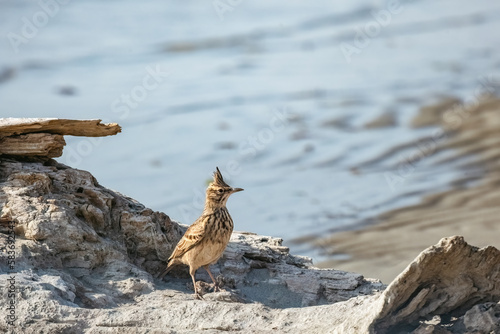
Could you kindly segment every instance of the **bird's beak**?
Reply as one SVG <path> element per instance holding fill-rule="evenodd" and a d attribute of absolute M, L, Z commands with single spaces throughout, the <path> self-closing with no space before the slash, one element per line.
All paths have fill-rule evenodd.
<path fill-rule="evenodd" d="M 232 193 L 242 191 L 245 189 L 239 188 L 232 188 Z"/>

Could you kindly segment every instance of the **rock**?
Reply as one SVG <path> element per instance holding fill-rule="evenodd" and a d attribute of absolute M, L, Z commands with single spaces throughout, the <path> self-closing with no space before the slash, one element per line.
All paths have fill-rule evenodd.
<path fill-rule="evenodd" d="M 167 278 L 167 282 L 154 281 L 153 276 L 164 268 L 165 262 L 187 227 L 170 220 L 167 215 L 146 208 L 134 200 L 101 186 L 89 172 L 69 168 L 52 160 L 45 162 L 21 162 L 11 158 L 1 158 L 0 163 L 0 236 L 4 245 L 10 222 L 15 223 L 17 256 L 15 266 L 16 285 L 24 290 L 17 295 L 17 309 L 24 332 L 43 328 L 49 332 L 62 330 L 69 324 L 98 328 L 105 326 L 118 327 L 132 323 L 140 327 L 163 328 L 161 323 L 175 314 L 177 309 L 190 313 L 182 316 L 193 320 L 207 312 L 185 311 L 193 304 L 192 289 L 185 287 L 190 281 L 185 265 L 175 268 Z M 236 328 L 250 326 L 247 317 L 256 312 L 263 316 L 276 317 L 283 309 L 336 303 L 360 296 L 376 294 L 385 287 L 377 280 L 365 279 L 361 275 L 334 270 L 313 268 L 311 259 L 290 254 L 288 248 L 282 245 L 282 239 L 247 233 L 234 233 L 227 249 L 220 261 L 211 268 L 215 275 L 222 275 L 227 292 L 207 293 L 205 302 L 214 307 L 220 303 L 225 304 L 212 312 L 219 322 L 206 318 L 199 324 L 208 328 Z M 156 304 L 155 325 L 146 319 L 130 321 L 137 318 L 130 313 L 140 310 L 132 306 L 142 299 L 141 308 Z M 5 282 L 11 273 L 1 261 L 0 282 Z M 298 314 L 282 316 L 285 322 L 297 323 Z M 210 281 L 206 272 L 201 268 L 197 273 L 197 279 Z M 220 312 L 229 312 L 230 326 L 219 318 Z M 232 319 L 240 316 L 245 325 L 233 326 Z M 268 322 L 259 320 L 253 327 L 263 329 Z M 165 299 L 158 296 L 166 291 L 174 297 Z M 233 306 L 223 306 L 229 303 L 237 304 L 240 311 L 235 311 Z M 113 320 L 117 310 L 122 320 Z M 2 294 L 2 303 L 8 302 L 7 295 Z M 160 310 L 170 310 L 170 315 L 163 314 Z M 317 316 L 311 309 L 307 316 Z M 106 317 L 99 316 L 102 312 L 109 313 Z M 200 311 L 206 307 L 196 304 Z M 179 323 L 177 329 L 185 328 Z"/>
<path fill-rule="evenodd" d="M 476 305 L 466 312 L 463 318 L 463 321 L 466 329 L 471 332 L 486 333 L 496 333 L 500 332 L 500 303 L 487 303 L 485 304 Z"/>
<path fill-rule="evenodd" d="M 342 301 L 358 295 L 362 291 L 367 294 L 384 287 L 376 280 L 365 280 L 362 275 L 329 269 L 318 269 L 312 267 L 312 262 L 310 258 L 291 255 L 287 247 L 282 247 L 282 239 L 262 236 L 249 233 L 233 233 L 231 240 L 220 262 L 211 272 L 220 273 L 226 278 L 232 280 L 241 290 L 247 299 L 260 302 L 271 307 L 294 307 L 315 305 Z M 208 275 L 203 270 L 200 276 L 209 281 Z M 261 288 L 255 291 L 251 287 L 260 286 Z"/>
<path fill-rule="evenodd" d="M 395 329 L 400 324 L 415 324 L 421 319 L 431 318 L 435 315 L 449 314 L 454 316 L 463 314 L 479 302 L 498 302 L 500 298 L 500 251 L 492 246 L 480 249 L 467 244 L 462 237 L 456 237 L 444 238 L 435 246 L 431 247 L 424 251 L 389 285 L 380 298 L 381 308 L 371 327 L 372 332 L 389 332 Z"/>
<path fill-rule="evenodd" d="M 0 157 L 0 245 L 7 245 L 13 237 L 11 231 L 15 231 L 15 262 L 12 268 L 6 264 L 7 247 L 2 249 L 0 267 L 1 305 L 16 304 L 14 327 L 4 321 L 0 322 L 0 331 L 16 333 L 178 333 L 235 331 L 261 333 L 386 333 L 391 332 L 446 333 L 447 328 L 479 328 L 479 319 L 491 319 L 486 324 L 496 330 L 498 310 L 496 304 L 500 298 L 500 252 L 492 247 L 478 249 L 469 245 L 460 237 L 445 238 L 437 245 L 422 252 L 395 281 L 386 287 L 377 280 L 365 278 L 361 275 L 332 269 L 316 269 L 309 258 L 290 254 L 282 239 L 235 231 L 223 256 L 211 269 L 225 291 L 213 293 L 208 274 L 201 268 L 196 277 L 205 292 L 205 300 L 195 300 L 186 266 L 180 266 L 171 271 L 164 282 L 152 277 L 165 267 L 165 262 L 187 227 L 170 220 L 166 214 L 148 209 L 138 202 L 119 193 L 102 187 L 90 173 L 68 167 L 51 160 L 43 162 L 24 162 L 11 158 Z M 425 322 L 436 316 L 440 319 L 458 319 L 451 321 Z M 12 285 L 15 289 L 14 297 L 6 292 Z"/>
<path fill-rule="evenodd" d="M 440 326 L 429 324 L 421 324 L 417 329 L 412 332 L 412 334 L 450 334 L 453 333 L 445 329 Z"/>

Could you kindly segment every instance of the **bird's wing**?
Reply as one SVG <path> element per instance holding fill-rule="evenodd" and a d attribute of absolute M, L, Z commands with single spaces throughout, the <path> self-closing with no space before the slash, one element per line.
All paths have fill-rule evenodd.
<path fill-rule="evenodd" d="M 208 216 L 201 216 L 198 220 L 193 223 L 186 231 L 184 235 L 178 243 L 175 249 L 169 259 L 169 261 L 172 259 L 181 257 L 187 252 L 200 243 L 203 239 L 205 235 L 206 228 Z"/>

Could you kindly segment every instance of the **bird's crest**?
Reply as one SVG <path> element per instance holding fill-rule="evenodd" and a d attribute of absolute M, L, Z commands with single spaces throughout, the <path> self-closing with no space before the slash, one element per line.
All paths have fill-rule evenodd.
<path fill-rule="evenodd" d="M 213 175 L 214 179 L 214 180 L 213 184 L 218 186 L 225 187 L 230 187 L 229 185 L 224 182 L 223 177 L 217 166 L 216 169 L 216 170 Z"/>

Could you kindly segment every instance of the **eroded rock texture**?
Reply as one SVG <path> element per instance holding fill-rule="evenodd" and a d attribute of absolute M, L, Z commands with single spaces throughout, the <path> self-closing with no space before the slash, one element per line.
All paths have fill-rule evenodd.
<path fill-rule="evenodd" d="M 65 305 L 73 310 L 105 308 L 115 308 L 124 303 L 131 303 L 138 297 L 150 294 L 161 286 L 169 287 L 180 282 L 185 297 L 191 298 L 191 287 L 187 287 L 186 268 L 181 266 L 168 277 L 166 282 L 155 281 L 153 276 L 164 268 L 166 260 L 186 228 L 172 221 L 167 215 L 148 209 L 132 199 L 101 186 L 89 172 L 69 168 L 52 160 L 45 162 L 22 162 L 4 158 L 0 163 L 0 200 L 1 214 L 0 237 L 5 240 L 9 222 L 14 222 L 17 239 L 16 279 L 19 286 L 19 312 L 23 313 L 25 330 L 38 321 L 42 309 L 44 322 L 57 322 L 61 315 L 54 311 Z M 375 280 L 365 280 L 361 275 L 333 270 L 320 270 L 313 268 L 310 258 L 291 255 L 280 239 L 260 236 L 249 233 L 235 233 L 223 257 L 213 269 L 214 274 L 222 274 L 228 293 L 207 294 L 207 300 L 222 301 L 258 302 L 276 308 L 296 307 L 331 303 L 348 299 L 361 293 L 369 294 L 384 287 Z M 200 269 L 197 277 L 210 281 L 204 270 Z M 46 309 L 50 303 L 55 309 Z M 3 266 L 3 273 L 9 271 Z"/>
<path fill-rule="evenodd" d="M 372 327 L 375 333 L 393 330 L 399 327 L 418 323 L 421 319 L 430 319 L 435 315 L 444 315 L 448 318 L 459 317 L 474 310 L 475 305 L 491 302 L 498 302 L 500 298 L 500 251 L 492 246 L 480 249 L 467 244 L 462 237 L 443 238 L 436 246 L 431 247 L 424 251 L 390 284 L 381 297 L 382 308 Z"/>
<path fill-rule="evenodd" d="M 162 282 L 152 277 L 160 271 L 186 227 L 171 220 L 166 214 L 150 210 L 134 200 L 114 191 L 102 187 L 90 173 L 70 168 L 51 160 L 44 162 L 26 162 L 3 158 L 0 162 L 0 243 L 5 246 L 10 226 L 15 226 L 17 255 L 14 271 L 6 267 L 6 252 L 3 248 L 0 270 L 0 305 L 7 305 L 12 299 L 7 295 L 8 278 L 15 276 L 17 320 L 14 327 L 1 320 L 0 330 L 13 333 L 176 333 L 239 331 L 245 333 L 453 333 L 495 331 L 499 328 L 498 303 L 500 296 L 500 255 L 497 249 L 490 247 L 478 249 L 469 245 L 460 237 L 444 238 L 439 244 L 424 251 L 387 289 L 377 280 L 366 279 L 358 274 L 334 270 L 313 268 L 310 258 L 291 255 L 280 239 L 247 233 L 234 233 L 224 255 L 212 270 L 227 291 L 213 293 L 208 285 L 201 283 L 206 289 L 205 300 L 195 300 L 185 266 L 177 268 Z M 199 269 L 197 275 L 198 280 L 210 282 L 205 270 Z"/>
<path fill-rule="evenodd" d="M 147 270 L 154 271 L 171 251 L 172 245 L 182 234 L 182 229 L 165 214 L 150 210 L 133 200 L 101 186 L 89 172 L 69 168 L 51 161 L 47 164 L 35 163 L 26 163 L 4 160 L 0 165 L 1 193 L 0 191 L 1 220 L 4 233 L 7 222 L 14 221 L 17 235 L 17 245 L 20 256 L 16 262 L 17 270 L 35 275 L 46 270 L 56 270 L 71 278 L 77 305 L 84 307 L 115 305 L 122 295 L 128 296 L 128 282 L 132 279 L 143 289 L 135 289 L 134 294 L 153 290 L 152 280 Z M 109 295 L 109 304 L 93 296 L 102 293 Z M 69 298 L 68 302 L 75 302 L 75 298 Z"/>

